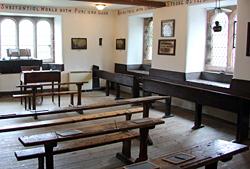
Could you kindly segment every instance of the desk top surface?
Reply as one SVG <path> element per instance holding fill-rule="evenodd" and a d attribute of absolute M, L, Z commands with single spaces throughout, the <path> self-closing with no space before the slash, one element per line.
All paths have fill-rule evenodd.
<path fill-rule="evenodd" d="M 35 70 L 33 71 L 23 71 L 21 72 L 25 74 L 30 73 L 43 73 L 52 72 L 56 72 L 60 73 L 62 71 L 58 70 Z"/>
<path fill-rule="evenodd" d="M 17 87 L 37 87 L 44 86 L 59 85 L 67 85 L 71 84 L 82 85 L 85 83 L 89 83 L 86 81 L 84 82 L 72 82 L 58 83 L 52 83 L 54 84 L 50 83 L 40 83 L 32 84 L 20 85 L 15 86 Z"/>
<path fill-rule="evenodd" d="M 149 160 L 149 162 L 150 162 L 156 165 L 161 169 L 193 169 L 201 167 L 229 157 L 245 151 L 249 150 L 249 147 L 246 145 L 234 143 L 222 140 L 216 140 L 205 144 L 197 145 L 197 146 L 175 152 L 164 156 Z M 193 156 L 195 156 L 195 158 L 178 164 L 174 164 L 170 162 L 163 160 L 163 158 L 167 158 L 170 156 L 174 156 L 181 152 L 185 154 L 189 154 Z"/>
<path fill-rule="evenodd" d="M 28 136 L 25 136 L 19 137 L 19 141 L 25 146 L 30 146 L 43 144 L 55 142 L 59 142 L 69 140 L 88 137 L 94 136 L 111 133 L 128 130 L 139 128 L 150 128 L 155 126 L 156 125 L 165 123 L 163 120 L 159 119 L 148 118 L 144 118 L 142 122 L 135 122 L 135 120 L 131 121 L 127 121 L 117 122 L 101 125 L 87 127 L 81 128 L 76 128 L 75 130 L 69 131 L 59 131 L 47 133 Z"/>

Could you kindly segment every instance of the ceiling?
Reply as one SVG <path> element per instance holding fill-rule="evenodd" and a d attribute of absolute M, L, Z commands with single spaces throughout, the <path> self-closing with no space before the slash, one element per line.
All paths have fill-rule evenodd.
<path fill-rule="evenodd" d="M 67 0 L 0 0 L 0 3 L 3 4 L 9 4 L 22 5 L 37 6 L 41 6 L 60 7 L 70 7 L 77 8 L 90 9 L 95 10 L 95 4 L 99 2 L 98 1 L 94 2 L 86 2 Z M 136 5 L 123 5 L 111 3 L 106 3 L 105 2 L 106 6 L 105 10 L 117 10 L 129 8 L 134 7 L 136 7 Z M 111 0 L 111 2 L 112 2 L 116 1 L 120 3 L 123 0 Z M 131 2 L 131 0 L 124 0 L 126 1 Z M 158 0 L 161 1 L 169 1 L 167 0 Z M 106 1 L 110 1 L 108 0 L 103 0 Z M 93 0 L 88 0 L 91 1 Z M 100 0 L 99 3 L 101 2 Z M 153 1 L 155 0 L 151 0 Z"/>
<path fill-rule="evenodd" d="M 11 4 L 20 5 L 39 6 L 59 7 L 67 7 L 78 8 L 87 9 L 96 10 L 95 5 L 99 1 L 91 0 L 0 0 L 0 3 L 3 4 Z M 100 0 L 103 2 L 113 2 L 111 3 L 104 3 L 106 4 L 106 8 L 103 10 L 118 10 L 135 7 L 139 5 L 128 5 L 116 4 L 115 3 L 115 2 L 119 3 L 123 2 L 127 4 L 140 1 L 144 1 L 145 3 L 149 2 L 146 0 Z M 237 4 L 237 0 L 221 0 L 221 6 L 228 5 L 233 5 Z M 151 0 L 149 1 L 154 1 L 157 3 L 169 1 L 180 1 L 178 0 Z M 213 6 L 214 6 L 214 4 L 213 0 L 208 0 L 212 2 L 210 3 L 201 4 L 199 5 L 204 5 L 204 7 L 209 5 L 210 7 Z M 140 5 L 141 6 L 148 6 L 146 5 Z M 88 2 L 91 1 L 93 2 Z"/>

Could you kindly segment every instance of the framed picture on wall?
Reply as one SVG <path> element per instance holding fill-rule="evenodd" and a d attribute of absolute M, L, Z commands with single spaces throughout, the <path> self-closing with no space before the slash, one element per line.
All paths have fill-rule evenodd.
<path fill-rule="evenodd" d="M 159 40 L 158 45 L 158 54 L 161 55 L 175 55 L 176 41 L 177 40 L 174 39 L 170 40 Z"/>
<path fill-rule="evenodd" d="M 247 35 L 247 45 L 246 56 L 250 56 L 250 22 L 248 22 L 248 25 L 247 32 L 248 30 Z"/>
<path fill-rule="evenodd" d="M 116 39 L 116 49 L 119 50 L 125 50 L 125 39 Z"/>
<path fill-rule="evenodd" d="M 161 23 L 161 37 L 174 37 L 175 29 L 175 20 L 173 19 L 171 20 L 162 20 Z"/>
<path fill-rule="evenodd" d="M 83 49 L 87 49 L 87 38 L 71 38 L 71 45 L 72 49 L 77 49 L 75 50 Z"/>

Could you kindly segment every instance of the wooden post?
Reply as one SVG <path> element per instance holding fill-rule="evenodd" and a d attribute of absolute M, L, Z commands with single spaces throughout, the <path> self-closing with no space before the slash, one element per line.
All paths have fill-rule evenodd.
<path fill-rule="evenodd" d="M 53 143 L 46 144 L 44 145 L 45 149 L 46 163 L 46 169 L 52 169 L 54 168 L 53 157 L 53 147 L 57 146 L 57 143 L 55 142 Z"/>
<path fill-rule="evenodd" d="M 106 96 L 109 96 L 110 88 L 109 84 L 109 80 L 106 80 Z"/>
<path fill-rule="evenodd" d="M 165 114 L 162 118 L 174 117 L 173 116 L 171 113 L 171 103 L 172 97 L 168 98 L 170 99 L 165 99 Z"/>
<path fill-rule="evenodd" d="M 250 101 L 248 99 L 242 98 L 241 101 L 241 105 L 239 107 L 239 112 L 237 114 L 237 124 L 236 139 L 237 140 L 233 141 L 239 143 L 243 141 L 243 140 L 248 138 L 249 126 L 249 111 L 250 105 L 249 107 Z"/>
<path fill-rule="evenodd" d="M 146 161 L 148 158 L 147 152 L 148 138 L 148 133 L 149 129 L 147 128 L 140 128 L 140 147 L 139 158 L 138 158 L 134 161 L 137 162 Z"/>
<path fill-rule="evenodd" d="M 195 103 L 195 122 L 193 127 L 191 128 L 194 129 L 198 129 L 203 127 L 205 126 L 201 125 L 202 117 L 202 105 L 198 103 Z"/>

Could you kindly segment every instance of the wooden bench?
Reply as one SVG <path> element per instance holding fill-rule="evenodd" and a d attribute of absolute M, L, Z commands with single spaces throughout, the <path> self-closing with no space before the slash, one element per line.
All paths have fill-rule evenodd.
<path fill-rule="evenodd" d="M 143 117 L 149 117 L 149 111 L 150 103 L 151 103 L 157 100 L 161 100 L 163 99 L 167 101 L 170 97 L 168 96 L 150 96 L 148 97 L 144 97 L 128 99 L 111 101 L 107 102 L 96 103 L 85 105 L 81 105 L 73 107 L 66 107 L 57 109 L 45 110 L 38 110 L 25 112 L 19 113 L 15 113 L 0 115 L 0 119 L 15 118 L 31 116 L 46 115 L 61 113 L 72 112 L 76 111 L 76 112 L 93 109 L 100 108 L 110 107 L 117 106 L 125 105 L 130 104 L 137 104 L 142 103 L 143 105 Z"/>
<path fill-rule="evenodd" d="M 53 154 L 57 154 L 61 153 L 74 151 L 89 148 L 111 143 L 122 141 L 123 145 L 122 152 L 115 156 L 127 164 L 130 164 L 136 162 L 144 161 L 148 159 L 147 152 L 147 145 L 148 133 L 149 129 L 153 129 L 156 125 L 165 123 L 163 120 L 157 119 L 148 118 L 144 118 L 132 121 L 125 121 L 87 127 L 77 129 L 69 132 L 78 132 L 75 134 L 67 134 L 67 131 L 55 132 L 34 135 L 28 136 L 19 137 L 19 141 L 25 146 L 44 145 L 44 147 L 39 148 L 35 148 L 27 150 L 16 151 L 15 154 L 18 160 L 34 158 L 39 158 L 39 168 L 43 168 L 44 161 L 43 158 L 45 155 L 46 159 L 46 169 L 53 168 L 54 164 L 53 159 Z M 139 157 L 134 161 L 131 157 L 131 139 L 139 136 L 138 134 L 129 132 L 129 137 L 124 131 L 135 129 L 140 128 L 140 148 Z M 75 142 L 69 142 L 69 144 L 59 145 L 59 143 L 57 148 L 57 142 L 70 141 L 70 140 Z M 100 138 L 94 139 L 88 137 L 98 136 L 100 135 L 105 135 Z M 80 141 L 75 139 L 84 139 Z"/>
<path fill-rule="evenodd" d="M 18 85 L 15 87 L 26 88 L 32 88 L 32 94 L 23 94 L 13 95 L 14 98 L 29 98 L 29 109 L 31 109 L 31 100 L 30 100 L 32 97 L 32 109 L 35 110 L 36 110 L 36 97 L 39 96 L 52 96 L 52 100 L 54 103 L 54 95 L 58 95 L 58 107 L 60 107 L 60 95 L 71 94 L 71 105 L 73 105 L 73 94 L 78 94 L 78 100 L 77 105 L 81 105 L 81 93 L 82 85 L 85 83 L 89 83 L 87 82 L 74 82 L 60 83 L 56 83 L 52 82 L 54 83 L 40 83 L 25 85 Z M 60 86 L 63 85 L 70 85 L 68 84 L 73 84 L 77 85 L 77 91 L 60 91 Z M 37 89 L 38 87 L 42 87 L 44 86 L 52 86 L 52 92 L 46 93 L 37 93 Z M 54 92 L 54 85 L 58 85 L 58 92 Z M 26 108 L 26 101 L 25 103 L 25 110 Z"/>
<path fill-rule="evenodd" d="M 53 153 L 54 155 L 80 150 L 84 150 L 84 149 L 96 147 L 114 143 L 121 142 L 130 142 L 131 140 L 140 136 L 140 134 L 136 132 L 132 131 L 127 131 L 129 132 L 118 133 L 106 136 L 101 136 L 96 138 L 92 138 L 77 140 L 66 143 L 59 144 L 53 149 Z M 28 149 L 17 151 L 16 150 L 15 155 L 18 161 L 31 159 L 36 158 L 38 158 L 38 167 L 39 169 L 43 169 L 44 167 L 45 148 L 43 147 L 37 147 L 39 148 Z M 125 147 L 123 149 L 125 150 Z M 130 151 L 128 150 L 126 150 L 126 151 Z"/>
<path fill-rule="evenodd" d="M 234 155 L 241 153 L 250 149 L 247 145 L 238 144 L 222 140 L 216 140 L 211 142 L 182 150 L 178 152 L 171 153 L 167 155 L 149 160 L 150 163 L 156 165 L 161 169 L 194 169 L 199 168 L 205 166 L 206 169 L 216 169 L 219 161 L 226 162 L 232 159 Z M 195 158 L 189 160 L 185 160 L 177 159 L 181 156 L 176 156 L 181 153 L 179 152 L 186 154 L 194 156 Z M 171 158 L 168 157 L 172 157 L 171 159 L 176 162 L 178 164 L 174 164 L 170 162 L 161 159 L 165 158 L 168 160 Z M 129 166 L 125 166 L 128 168 L 126 169 L 129 169 Z"/>
<path fill-rule="evenodd" d="M 125 85 L 123 86 L 131 87 L 131 92 L 132 98 L 136 98 L 139 97 L 139 82 L 137 78 L 134 77 L 136 76 L 124 74 L 118 73 L 114 73 L 102 70 L 99 70 L 99 66 L 93 65 L 92 71 L 93 73 L 93 84 L 94 88 L 99 88 L 100 86 L 99 82 L 99 78 L 105 79 L 106 81 L 106 96 L 109 96 L 110 85 L 110 81 L 111 82 L 115 84 L 116 96 L 115 100 L 121 99 L 120 94 L 120 85 Z"/>
<path fill-rule="evenodd" d="M 52 126 L 65 124 L 72 123 L 80 122 L 84 121 L 95 120 L 103 118 L 107 118 L 112 117 L 121 116 L 125 115 L 126 116 L 126 120 L 130 120 L 132 115 L 132 114 L 139 113 L 143 112 L 143 108 L 139 107 L 141 108 L 136 108 L 123 110 L 119 110 L 110 112 L 98 113 L 96 114 L 84 115 L 73 117 L 64 118 L 58 119 L 48 120 L 32 122 L 28 123 L 16 124 L 0 127 L 0 132 L 6 132 L 19 130 L 32 129 L 36 128 Z"/>
<path fill-rule="evenodd" d="M 65 95 L 70 94 L 70 105 L 74 105 L 74 94 L 78 94 L 78 91 L 62 91 L 58 92 L 53 92 L 41 93 L 37 93 L 36 92 L 35 97 L 42 96 L 50 96 L 61 95 Z M 29 109 L 31 110 L 31 99 L 33 96 L 33 94 L 16 94 L 11 96 L 13 96 L 13 98 L 27 98 L 29 99 L 28 104 Z M 60 107 L 59 103 L 60 104 L 59 102 L 58 102 L 58 107 Z M 33 110 L 35 110 L 34 107 Z"/>

